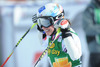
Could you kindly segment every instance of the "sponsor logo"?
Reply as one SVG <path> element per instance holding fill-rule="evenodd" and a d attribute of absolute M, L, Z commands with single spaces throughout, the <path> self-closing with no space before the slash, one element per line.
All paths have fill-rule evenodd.
<path fill-rule="evenodd" d="M 67 24 L 68 21 L 67 20 L 63 20 L 61 23 L 61 25 L 63 25 Z"/>
<path fill-rule="evenodd" d="M 46 9 L 44 5 L 43 7 L 42 7 L 38 10 L 40 14 L 43 10 L 45 10 Z"/>
<path fill-rule="evenodd" d="M 59 56 L 60 55 L 60 51 L 58 50 L 53 49 L 53 50 L 48 49 L 48 55 L 50 55 L 50 54 Z"/>
<path fill-rule="evenodd" d="M 50 47 L 50 48 L 54 48 L 55 46 L 54 42 Z"/>

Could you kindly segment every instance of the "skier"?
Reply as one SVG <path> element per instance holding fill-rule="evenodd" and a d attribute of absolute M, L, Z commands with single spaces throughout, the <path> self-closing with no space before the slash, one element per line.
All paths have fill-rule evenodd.
<path fill-rule="evenodd" d="M 39 36 L 40 38 L 39 37 L 40 41 L 42 39 L 44 40 L 40 43 L 42 44 L 43 42 L 43 45 L 48 45 L 46 46 L 50 45 L 50 41 L 52 41 L 54 39 L 57 32 L 57 29 L 60 28 L 61 28 L 61 31 L 59 36 L 58 37 L 50 47 L 48 50 L 48 56 L 50 60 L 51 66 L 54 67 L 77 67 L 81 65 L 80 58 L 82 56 L 81 47 L 80 39 L 79 38 L 75 32 L 70 26 L 70 22 L 66 19 L 64 17 L 64 11 L 61 5 L 60 5 L 56 3 L 49 3 L 45 5 L 40 8 L 39 9 L 37 13 L 37 18 L 35 22 L 33 23 L 38 23 L 37 28 L 38 29 L 41 36 Z M 32 19 L 34 20 L 34 16 Z"/>

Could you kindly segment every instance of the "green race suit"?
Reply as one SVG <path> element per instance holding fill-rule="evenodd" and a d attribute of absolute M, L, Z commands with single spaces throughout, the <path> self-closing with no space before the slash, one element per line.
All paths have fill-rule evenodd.
<path fill-rule="evenodd" d="M 62 41 L 62 36 L 60 35 L 57 40 L 54 41 L 54 42 L 48 50 L 48 56 L 50 59 L 52 66 L 54 62 L 56 62 L 57 59 L 66 58 L 64 57 L 68 58 L 68 62 L 71 62 L 72 67 L 74 67 L 78 65 L 80 65 L 80 60 L 78 59 L 73 61 L 70 57 L 68 53 L 63 50 L 62 43 L 63 39 Z M 52 37 L 50 38 L 49 39 L 49 44 L 50 42 Z"/>

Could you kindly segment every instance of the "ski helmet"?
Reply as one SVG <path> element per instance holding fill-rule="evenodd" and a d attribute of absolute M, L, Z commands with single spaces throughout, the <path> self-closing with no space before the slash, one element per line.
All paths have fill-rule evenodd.
<path fill-rule="evenodd" d="M 37 13 L 38 21 L 38 23 L 39 27 L 44 26 L 44 27 L 48 27 L 54 24 L 54 20 L 55 21 L 59 19 L 64 17 L 64 11 L 62 6 L 56 3 L 49 3 L 45 5 L 40 8 L 39 9 Z"/>

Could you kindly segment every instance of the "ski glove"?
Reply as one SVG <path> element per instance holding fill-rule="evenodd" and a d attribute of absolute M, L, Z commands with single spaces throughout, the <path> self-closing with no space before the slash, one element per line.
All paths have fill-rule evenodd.
<path fill-rule="evenodd" d="M 60 19 L 56 21 L 55 22 L 54 27 L 56 28 L 60 27 L 61 29 L 62 34 L 62 38 L 65 38 L 69 36 L 72 36 L 70 32 L 69 27 L 70 26 L 69 21 L 63 18 L 61 19 Z"/>
<path fill-rule="evenodd" d="M 37 27 L 37 29 L 44 34 L 42 34 L 43 39 L 47 36 L 45 35 L 47 34 L 43 33 L 43 29 L 40 28 L 38 24 Z M 38 20 L 37 15 L 36 13 L 35 15 L 33 15 L 32 19 L 33 23 L 37 23 L 37 18 Z"/>
<path fill-rule="evenodd" d="M 37 23 L 37 14 L 34 14 L 32 17 L 32 19 L 33 23 Z"/>
<path fill-rule="evenodd" d="M 69 26 L 69 21 L 63 18 L 61 19 L 60 19 L 54 22 L 54 27 L 56 28 L 60 27 L 62 29 L 68 28 Z"/>
<path fill-rule="evenodd" d="M 40 28 L 39 25 L 37 25 L 37 29 L 41 32 L 43 32 L 43 29 Z"/>
<path fill-rule="evenodd" d="M 37 18 L 38 20 L 37 15 L 38 14 L 34 14 L 32 17 L 32 19 L 33 23 L 37 23 Z M 40 25 L 37 25 L 37 29 L 41 32 L 43 32 L 43 30 L 38 26 Z"/>
<path fill-rule="evenodd" d="M 70 32 L 69 28 L 64 28 L 66 29 L 61 29 L 62 35 L 62 37 L 63 39 L 67 37 L 72 36 L 71 32 Z"/>

